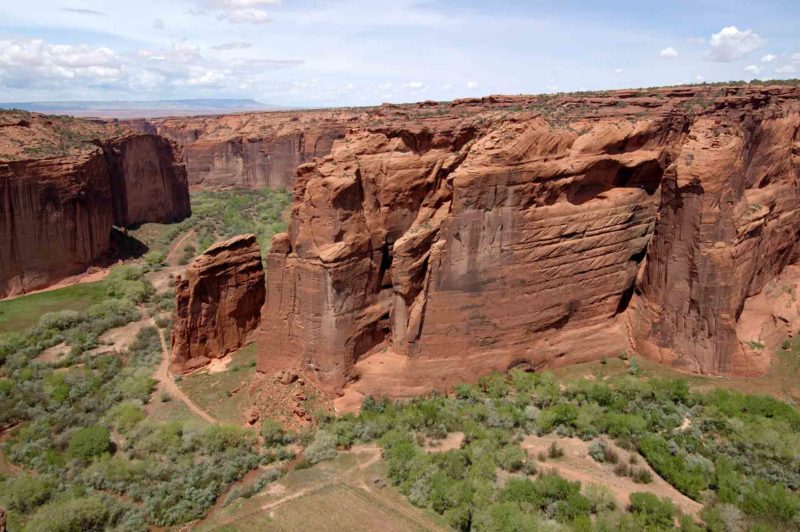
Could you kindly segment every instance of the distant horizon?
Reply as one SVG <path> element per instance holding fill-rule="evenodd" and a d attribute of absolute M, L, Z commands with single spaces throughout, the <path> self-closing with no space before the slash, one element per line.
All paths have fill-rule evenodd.
<path fill-rule="evenodd" d="M 251 99 L 282 107 L 348 107 L 433 100 L 442 101 L 488 94 L 539 94 L 673 85 L 738 79 L 783 79 L 797 76 L 800 69 L 799 11 L 795 0 L 769 0 L 763 5 L 725 0 L 668 0 L 656 3 L 622 0 L 602 4 L 588 0 L 557 0 L 478 2 L 474 0 L 396 0 L 390 4 L 361 0 L 192 0 L 120 2 L 111 8 L 102 0 L 37 0 L 21 9 L 8 3 L 0 7 L 0 100 L 12 102 L 163 100 L 211 97 Z"/>

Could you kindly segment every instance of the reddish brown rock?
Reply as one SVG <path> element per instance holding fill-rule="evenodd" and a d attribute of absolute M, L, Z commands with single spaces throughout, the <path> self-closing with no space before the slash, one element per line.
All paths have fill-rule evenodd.
<path fill-rule="evenodd" d="M 285 112 L 249 113 L 208 117 L 180 117 L 151 120 L 152 124 L 158 132 L 174 140 L 180 145 L 188 167 L 189 182 L 193 189 L 262 188 L 291 188 L 294 181 L 295 167 L 314 158 L 329 153 L 334 140 L 344 137 L 346 127 L 342 120 L 335 118 L 340 112 L 311 111 L 307 112 Z"/>
<path fill-rule="evenodd" d="M 329 390 L 338 390 L 351 380 L 359 392 L 399 395 L 446 387 L 491 371 L 520 366 L 539 369 L 615 355 L 619 350 L 634 348 L 645 356 L 695 372 L 751 375 L 763 371 L 769 358 L 744 347 L 748 338 L 737 337 L 737 321 L 746 301 L 796 259 L 800 112 L 797 86 L 693 88 L 556 97 L 495 97 L 438 104 L 438 111 L 379 126 L 362 123 L 334 146 L 330 155 L 299 168 L 289 233 L 275 237 L 269 258 L 265 351 L 259 360 L 259 371 L 275 371 L 271 361 L 291 356 Z"/>
<path fill-rule="evenodd" d="M 81 272 L 108 248 L 113 218 L 112 200 L 108 168 L 101 154 L 92 153 L 74 157 L 0 163 L 0 297 L 19 294 L 46 286 L 64 277 Z"/>
<path fill-rule="evenodd" d="M 6 532 L 7 528 L 7 515 L 6 511 L 2 508 L 0 508 L 0 532 Z"/>
<path fill-rule="evenodd" d="M 171 372 L 184 373 L 208 364 L 211 359 L 219 358 L 243 345 L 247 334 L 257 327 L 265 297 L 264 274 L 259 247 L 254 234 L 238 236 L 215 244 L 192 262 L 183 276 L 177 279 L 173 322 Z"/>
<path fill-rule="evenodd" d="M 47 286 L 65 277 L 81 272 L 108 250 L 112 226 L 149 222 L 167 222 L 181 220 L 190 214 L 188 191 L 184 165 L 174 158 L 172 147 L 166 139 L 151 135 L 129 135 L 116 139 L 89 144 L 76 154 L 32 160 L 0 162 L 0 297 L 20 294 Z"/>
<path fill-rule="evenodd" d="M 113 139 L 104 143 L 103 150 L 109 165 L 114 211 L 115 224 L 119 226 L 129 226 L 142 223 L 167 223 L 179 221 L 191 215 L 190 203 L 185 163 L 176 158 L 173 146 L 168 140 L 158 135 L 140 134 Z"/>

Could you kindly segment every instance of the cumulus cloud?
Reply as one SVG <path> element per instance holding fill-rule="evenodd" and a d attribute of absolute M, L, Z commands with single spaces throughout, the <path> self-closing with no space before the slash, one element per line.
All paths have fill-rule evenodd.
<path fill-rule="evenodd" d="M 248 49 L 253 47 L 252 43 L 240 41 L 236 41 L 234 42 L 230 42 L 211 47 L 212 49 L 217 50 L 222 50 L 224 51 L 231 50 Z"/>
<path fill-rule="evenodd" d="M 678 52 L 675 48 L 671 47 L 667 47 L 667 48 L 662 49 L 659 54 L 660 57 L 669 59 L 678 57 L 679 53 Z"/>
<path fill-rule="evenodd" d="M 745 70 L 745 71 L 753 75 L 757 75 L 761 73 L 761 69 L 758 66 L 754 65 L 749 65 L 743 69 Z"/>
<path fill-rule="evenodd" d="M 301 64 L 302 60 L 282 60 L 265 58 L 239 59 L 233 61 L 205 56 L 197 46 L 184 42 L 177 42 L 165 48 L 145 49 L 121 54 L 107 47 L 97 47 L 84 44 L 77 45 L 51 44 L 39 39 L 0 40 L 0 88 L 26 90 L 42 89 L 62 94 L 83 93 L 87 87 L 97 87 L 139 95 L 143 91 L 165 91 L 172 87 L 207 89 L 219 94 L 236 93 L 244 87 L 259 87 L 269 79 L 268 71 L 288 68 Z"/>
<path fill-rule="evenodd" d="M 278 3 L 280 0 L 205 0 L 202 5 L 203 10 L 215 12 L 220 19 L 235 23 L 240 23 L 263 24 L 269 22 L 271 19 L 264 7 Z"/>
<path fill-rule="evenodd" d="M 764 45 L 765 41 L 758 35 L 749 29 L 743 31 L 734 26 L 726 26 L 718 33 L 711 34 L 710 47 L 707 56 L 710 60 L 717 62 L 730 62 L 740 59 L 750 53 Z"/>
<path fill-rule="evenodd" d="M 761 62 L 769 63 L 773 62 L 776 58 L 776 56 L 772 54 L 766 54 L 761 58 Z"/>
<path fill-rule="evenodd" d="M 471 80 L 466 82 L 466 88 L 469 89 L 475 89 L 479 86 L 477 82 Z"/>
<path fill-rule="evenodd" d="M 0 83 L 13 87 L 34 86 L 50 86 L 66 80 L 78 80 L 82 83 L 90 84 L 103 84 L 124 78 L 126 74 L 119 58 L 111 49 L 103 47 L 91 47 L 87 45 L 50 45 L 39 39 L 0 40 Z"/>
<path fill-rule="evenodd" d="M 621 68 L 617 68 L 613 71 L 617 74 L 619 74 L 623 72 L 623 69 Z"/>
<path fill-rule="evenodd" d="M 412 81 L 404 85 L 408 88 L 416 90 L 422 89 L 425 85 L 420 81 Z"/>

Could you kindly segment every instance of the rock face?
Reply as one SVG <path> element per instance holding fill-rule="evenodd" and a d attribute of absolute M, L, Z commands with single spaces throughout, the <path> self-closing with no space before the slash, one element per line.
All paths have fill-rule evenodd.
<path fill-rule="evenodd" d="M 108 248 L 113 218 L 112 200 L 108 168 L 102 156 L 92 155 L 71 159 L 50 159 L 0 164 L 0 193 L 2 222 L 0 226 L 0 297 L 19 294 L 49 285 L 59 279 L 82 271 Z"/>
<path fill-rule="evenodd" d="M 2 508 L 0 508 L 0 532 L 6 532 L 7 528 L 6 526 L 7 520 L 7 516 L 6 511 Z"/>
<path fill-rule="evenodd" d="M 190 216 L 191 212 L 185 165 L 175 158 L 173 147 L 168 140 L 157 135 L 143 134 L 114 139 L 106 142 L 102 147 L 109 165 L 114 211 L 115 224 L 119 226 L 128 226 L 145 222 L 158 223 L 168 223 L 178 221 Z"/>
<path fill-rule="evenodd" d="M 112 226 L 146 222 L 164 222 L 180 220 L 190 214 L 184 165 L 175 159 L 170 145 L 165 139 L 149 135 L 130 135 L 102 143 L 102 148 L 95 147 L 74 155 L 31 160 L 0 162 L 0 297 L 16 295 L 47 286 L 67 276 L 79 273 L 108 250 Z"/>
<path fill-rule="evenodd" d="M 285 112 L 253 113 L 212 117 L 181 117 L 151 120 L 152 125 L 156 130 L 179 144 L 187 164 L 189 182 L 192 189 L 269 188 L 292 188 L 294 181 L 295 167 L 316 157 L 328 154 L 335 140 L 343 137 L 347 130 L 342 120 L 336 118 L 333 112 L 312 111 L 308 112 Z"/>
<path fill-rule="evenodd" d="M 765 371 L 770 357 L 751 346 L 759 339 L 737 336 L 737 321 L 747 300 L 797 258 L 800 161 L 800 90 L 792 86 L 767 87 L 702 87 L 542 98 L 502 97 L 452 102 L 386 127 L 356 126 L 324 159 L 299 167 L 289 233 L 275 236 L 269 256 L 265 351 L 259 361 L 259 371 L 275 371 L 271 363 L 288 353 L 329 390 L 338 390 L 351 380 L 361 392 L 399 395 L 446 387 L 496 369 L 552 367 L 613 355 L 626 348 L 680 368 L 702 373 L 752 375 Z"/>
<path fill-rule="evenodd" d="M 246 335 L 258 326 L 265 297 L 264 274 L 259 247 L 255 235 L 249 234 L 216 243 L 191 263 L 183 276 L 177 279 L 173 322 L 171 372 L 184 373 L 205 365 L 215 358 L 219 358 L 243 345 Z"/>

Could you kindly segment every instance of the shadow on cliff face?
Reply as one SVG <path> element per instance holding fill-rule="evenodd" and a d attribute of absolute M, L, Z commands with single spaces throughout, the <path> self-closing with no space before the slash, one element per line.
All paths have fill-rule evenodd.
<path fill-rule="evenodd" d="M 112 227 L 110 238 L 110 244 L 106 259 L 110 262 L 116 262 L 120 260 L 127 260 L 139 258 L 144 255 L 149 251 L 149 247 L 139 240 L 129 234 L 126 229 L 121 229 L 116 227 Z"/>

